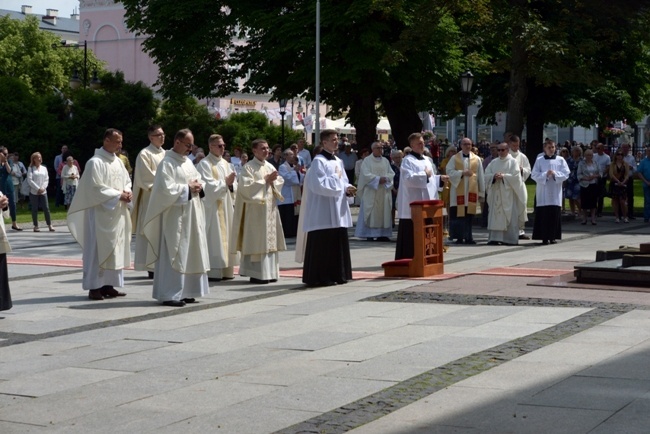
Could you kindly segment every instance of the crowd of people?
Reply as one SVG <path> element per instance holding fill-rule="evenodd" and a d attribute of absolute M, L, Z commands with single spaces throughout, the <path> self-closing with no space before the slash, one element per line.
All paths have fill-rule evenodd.
<path fill-rule="evenodd" d="M 525 182 L 530 177 L 535 183 L 535 219 L 531 238 L 551 245 L 561 239 L 564 204 L 568 199 L 570 211 L 581 218 L 581 223 L 595 225 L 602 212 L 604 196 L 611 196 L 615 222 L 627 222 L 634 218 L 630 195 L 634 178 L 644 183 L 644 222 L 650 221 L 650 147 L 641 161 L 636 161 L 626 143 L 612 150 L 611 158 L 602 143 L 594 142 L 588 146 L 559 146 L 547 139 L 542 151 L 530 165 L 518 136 L 508 133 L 503 141 L 476 148 L 468 137 L 461 140 L 458 148 L 417 132 L 409 135 L 407 147 L 400 151 L 392 142 L 377 141 L 357 152 L 346 138 L 340 138 L 335 130 L 323 130 L 312 155 L 302 139 L 285 149 L 259 138 L 251 143 L 252 158 L 236 146 L 231 157 L 223 137 L 214 133 L 208 139 L 205 153 L 187 128 L 175 133 L 171 149 L 164 151 L 165 133 L 161 125 L 152 125 L 147 132 L 150 144 L 139 152 L 132 169 L 122 149 L 123 133 L 115 129 L 107 129 L 100 147 L 86 164 L 84 173 L 65 145 L 55 160 L 57 205 L 68 208 L 68 229 L 81 246 L 84 267 L 82 286 L 92 301 L 125 296 L 123 270 L 131 264 L 130 241 L 135 236 L 134 268 L 153 279 L 152 297 L 167 306 L 180 307 L 210 293 L 209 282 L 235 279 L 235 267 L 254 284 L 274 283 L 279 277 L 279 252 L 286 249 L 286 239 L 296 237 L 296 260 L 303 263 L 303 282 L 310 287 L 344 284 L 352 278 L 348 230 L 352 225 L 351 204 L 360 206 L 354 237 L 369 241 L 389 242 L 398 217 L 396 260 L 414 257 L 410 202 L 443 199 L 447 210 L 450 242 L 474 245 L 473 224 L 480 211 L 488 231 L 488 245 L 514 245 L 524 238 L 528 198 Z M 35 233 L 39 230 L 38 211 L 42 209 L 48 229 L 53 232 L 47 197 L 49 176 L 39 152 L 32 154 L 27 169 L 17 155 L 0 146 L 0 207 L 9 209 L 13 230 L 23 230 L 16 224 L 15 207 L 21 193 L 29 198 Z M 11 307 L 6 270 L 6 254 L 10 249 L 4 229 L 0 233 L 0 288 L 0 310 Z"/>

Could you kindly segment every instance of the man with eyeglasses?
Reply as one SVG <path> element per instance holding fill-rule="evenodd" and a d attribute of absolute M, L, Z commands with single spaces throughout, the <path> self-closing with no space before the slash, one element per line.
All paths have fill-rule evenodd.
<path fill-rule="evenodd" d="M 521 171 L 518 163 L 509 153 L 508 143 L 500 143 L 496 148 L 498 157 L 493 159 L 486 168 L 485 173 L 486 195 L 490 210 L 487 227 L 489 232 L 488 245 L 496 245 L 500 244 L 517 245 L 519 238 L 519 228 L 523 227 L 527 218 L 526 211 L 526 189 L 521 177 Z"/>
<path fill-rule="evenodd" d="M 234 211 L 233 226 L 229 245 L 231 253 L 241 252 L 239 275 L 250 277 L 250 283 L 261 284 L 266 284 L 277 281 L 279 277 L 279 251 L 287 250 L 276 200 L 284 200 L 281 192 L 284 180 L 273 166 L 267 161 L 269 154 L 269 146 L 265 139 L 255 139 L 251 146 L 254 158 L 241 168 L 239 182 Z"/>
<path fill-rule="evenodd" d="M 229 238 L 233 223 L 233 193 L 236 193 L 238 185 L 235 172 L 231 164 L 226 161 L 223 157 L 225 150 L 225 143 L 222 136 L 213 133 L 208 139 L 209 154 L 198 163 L 197 168 L 205 183 L 204 189 L 205 195 L 204 202 L 207 237 L 209 241 L 208 246 L 210 265 L 208 273 L 208 279 L 214 281 L 234 278 L 234 266 L 238 264 L 238 255 L 229 253 Z"/>
<path fill-rule="evenodd" d="M 144 218 L 146 214 L 157 168 L 166 153 L 162 148 L 165 138 L 165 133 L 160 125 L 151 125 L 147 131 L 150 144 L 145 148 L 141 150 L 136 159 L 134 172 L 133 207 L 132 213 L 133 231 L 135 235 L 135 246 L 134 269 L 138 271 L 147 271 L 149 278 L 153 278 L 153 268 L 146 268 L 147 242 L 143 235 L 142 231 L 144 226 Z"/>
<path fill-rule="evenodd" d="M 123 269 L 131 264 L 130 245 L 132 226 L 129 207 L 132 201 L 131 180 L 124 165 L 116 155 L 124 138 L 120 130 L 112 129 L 105 130 L 102 147 L 95 150 L 95 155 L 87 162 L 68 212 L 67 221 L 70 232 L 82 248 L 83 271 L 82 288 L 88 291 L 88 299 L 99 300 L 127 295 L 114 287 L 124 287 Z"/>
<path fill-rule="evenodd" d="M 166 306 L 181 307 L 188 303 L 196 303 L 196 297 L 201 297 L 209 293 L 207 272 L 210 268 L 206 233 L 204 205 L 202 199 L 204 182 L 188 155 L 194 143 L 194 137 L 190 129 L 182 129 L 175 134 L 173 148 L 166 153 L 156 172 L 144 224 L 143 232 L 149 244 L 146 266 L 155 266 L 152 297 Z"/>

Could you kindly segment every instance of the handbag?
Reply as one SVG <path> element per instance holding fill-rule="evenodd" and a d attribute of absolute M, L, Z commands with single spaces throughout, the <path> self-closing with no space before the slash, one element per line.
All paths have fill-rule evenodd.
<path fill-rule="evenodd" d="M 28 181 L 26 177 L 22 182 L 20 188 L 20 194 L 23 196 L 29 196 L 30 192 L 30 186 Z"/>

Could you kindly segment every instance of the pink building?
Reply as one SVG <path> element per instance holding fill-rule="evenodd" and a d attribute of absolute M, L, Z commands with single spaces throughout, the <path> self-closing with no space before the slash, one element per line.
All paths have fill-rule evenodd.
<path fill-rule="evenodd" d="M 109 70 L 119 70 L 123 72 L 126 80 L 136 82 L 140 81 L 153 88 L 158 75 L 158 69 L 149 56 L 143 52 L 141 45 L 145 38 L 128 31 L 124 17 L 124 9 L 120 2 L 109 0 L 80 0 L 80 18 L 79 41 L 88 41 L 88 48 L 92 50 L 98 58 L 106 62 Z"/>

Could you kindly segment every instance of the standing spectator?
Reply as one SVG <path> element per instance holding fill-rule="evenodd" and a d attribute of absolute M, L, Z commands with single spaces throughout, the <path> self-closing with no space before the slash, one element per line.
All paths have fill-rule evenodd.
<path fill-rule="evenodd" d="M 608 171 L 611 160 L 610 156 L 605 153 L 605 145 L 597 142 L 592 142 L 592 148 L 595 146 L 597 154 L 593 155 L 593 149 L 592 149 L 593 161 L 597 164 L 599 172 L 601 176 L 598 180 L 598 190 L 596 212 L 597 217 L 601 217 L 602 215 L 604 199 L 607 185 Z"/>
<path fill-rule="evenodd" d="M 624 162 L 628 164 L 629 168 L 629 176 L 628 180 L 626 184 L 627 202 L 627 216 L 630 220 L 634 220 L 637 218 L 634 215 L 634 179 L 636 178 L 637 168 L 637 164 L 635 158 L 630 149 L 630 145 L 627 143 L 621 144 L 620 152 L 622 152 Z"/>
<path fill-rule="evenodd" d="M 620 223 L 622 217 L 623 223 L 629 223 L 627 212 L 627 184 L 631 175 L 630 166 L 624 161 L 622 149 L 615 153 L 614 161 L 610 165 L 609 173 L 611 198 L 615 216 L 615 223 Z"/>
<path fill-rule="evenodd" d="M 0 311 L 8 310 L 12 308 L 12 302 L 9 285 L 8 275 L 6 254 L 11 251 L 11 248 L 8 241 L 4 226 L 4 224 L 0 226 Z M 9 202 L 9 198 L 0 192 L 0 209 L 7 209 Z"/>
<path fill-rule="evenodd" d="M 582 225 L 586 225 L 587 221 L 587 213 L 590 212 L 592 225 L 596 225 L 597 208 L 600 192 L 599 180 L 603 177 L 600 172 L 599 164 L 594 161 L 594 155 L 593 150 L 589 149 L 584 152 L 584 159 L 578 164 L 577 175 L 580 186 L 580 202 L 583 213 L 583 218 Z"/>
<path fill-rule="evenodd" d="M 434 135 L 431 141 L 430 149 L 432 160 L 433 158 L 433 164 L 437 167 L 439 166 L 440 158 L 440 142 L 436 139 L 435 135 Z"/>
<path fill-rule="evenodd" d="M 15 196 L 19 193 L 14 191 L 12 168 L 10 164 L 8 152 L 7 148 L 3 146 L 0 146 L 0 189 L 9 200 L 9 209 L 12 222 L 12 229 L 18 231 L 23 230 L 17 225 L 16 218 L 16 203 Z"/>
<path fill-rule="evenodd" d="M 235 172 L 239 175 L 241 167 L 245 164 L 245 163 L 241 161 L 242 154 L 242 150 L 241 147 L 237 146 L 233 148 L 233 154 L 230 158 L 230 162 L 234 167 Z"/>
<path fill-rule="evenodd" d="M 581 209 L 580 198 L 580 185 L 577 174 L 578 165 L 582 159 L 582 149 L 578 146 L 573 146 L 570 152 L 571 154 L 567 161 L 568 166 L 570 171 L 570 175 L 566 182 L 565 195 L 569 202 L 571 213 L 576 217 L 578 217 Z"/>
<path fill-rule="evenodd" d="M 279 166 L 279 175 L 284 179 L 284 183 L 281 192 L 283 199 L 278 199 L 278 209 L 282 224 L 283 232 L 285 238 L 293 238 L 297 236 L 298 216 L 298 212 L 300 208 L 301 192 L 301 187 L 304 181 L 304 170 L 302 166 L 297 163 L 297 155 L 290 149 L 286 149 L 283 154 L 285 161 Z"/>
<path fill-rule="evenodd" d="M 297 141 L 298 152 L 298 156 L 302 159 L 304 163 L 304 167 L 307 169 L 311 166 L 312 158 L 312 156 L 309 150 L 304 148 L 305 144 L 305 140 L 306 139 L 302 138 Z"/>
<path fill-rule="evenodd" d="M 29 169 L 27 173 L 27 177 L 30 187 L 30 203 L 34 228 L 34 232 L 40 232 L 38 221 L 38 213 L 39 207 L 43 209 L 46 222 L 51 233 L 55 231 L 51 224 L 50 212 L 47 194 L 47 187 L 49 183 L 49 175 L 46 167 L 42 165 L 42 157 L 39 152 L 35 152 L 31 156 Z"/>
<path fill-rule="evenodd" d="M 547 141 L 544 145 L 544 155 L 537 159 L 530 176 L 536 183 L 536 199 L 535 216 L 532 239 L 537 240 L 542 240 L 542 244 L 547 245 L 548 243 L 555 244 L 561 237 L 562 230 L 561 225 L 561 214 L 562 184 L 570 174 L 568 166 L 563 157 L 555 155 L 556 147 L 555 142 Z"/>
<path fill-rule="evenodd" d="M 343 152 L 339 153 L 337 157 L 343 161 L 345 171 L 348 179 L 352 184 L 355 180 L 355 168 L 358 158 L 356 152 L 352 151 L 352 145 L 346 142 Z"/>
<path fill-rule="evenodd" d="M 638 166 L 637 171 L 639 178 L 643 181 L 644 203 L 644 214 L 643 218 L 646 223 L 650 221 L 650 145 L 645 150 L 646 157 L 641 160 Z"/>
<path fill-rule="evenodd" d="M 391 190 L 392 200 L 391 217 L 392 227 L 395 228 L 395 214 L 397 209 L 396 204 L 396 200 L 398 193 L 399 189 L 400 173 L 400 168 L 403 157 L 403 153 L 398 149 L 393 149 L 391 152 L 391 168 L 394 172 L 393 185 Z"/>
<path fill-rule="evenodd" d="M 71 156 L 67 156 L 66 163 L 61 173 L 61 181 L 64 185 L 62 187 L 64 191 L 64 204 L 67 211 L 68 208 L 76 192 L 76 189 L 78 185 L 78 180 L 80 176 L 77 168 L 74 164 L 74 158 Z"/>
<path fill-rule="evenodd" d="M 20 192 L 20 186 L 23 180 L 26 175 L 26 169 L 22 162 L 19 159 L 19 154 L 16 152 L 10 156 L 10 162 L 12 170 L 11 174 L 14 188 L 14 201 L 16 204 L 19 200 Z"/>
<path fill-rule="evenodd" d="M 296 143 L 293 143 L 289 148 L 294 154 L 296 156 L 296 160 L 295 164 L 299 165 L 300 167 L 304 169 L 303 172 L 306 171 L 306 166 L 305 161 L 302 157 L 298 155 L 298 147 Z"/>
<path fill-rule="evenodd" d="M 64 144 L 61 148 L 61 154 L 57 155 L 54 160 L 54 170 L 58 172 L 56 174 L 55 197 L 55 207 L 57 207 L 64 204 L 64 197 L 62 187 L 60 180 L 60 171 L 57 169 L 64 163 L 65 159 L 64 154 L 68 151 L 68 147 Z"/>
<path fill-rule="evenodd" d="M 354 179 L 358 181 L 358 179 L 360 175 L 360 169 L 364 158 L 365 159 L 369 154 L 370 156 L 370 152 L 367 148 L 363 148 L 360 152 L 360 158 L 357 159 L 355 163 L 354 170 Z M 351 178 L 348 178 L 352 184 L 354 183 Z M 346 170 L 346 174 L 347 176 L 347 172 Z"/>
<path fill-rule="evenodd" d="M 272 155 L 267 160 L 276 170 L 277 171 L 282 163 L 283 163 L 282 152 L 283 154 L 282 146 L 278 144 L 276 144 L 272 149 L 271 153 Z"/>
<path fill-rule="evenodd" d="M 124 165 L 130 178 L 132 178 L 132 176 L 133 170 L 128 157 L 128 152 L 122 148 L 122 144 L 120 144 L 120 147 L 116 155 L 117 155 Z"/>

